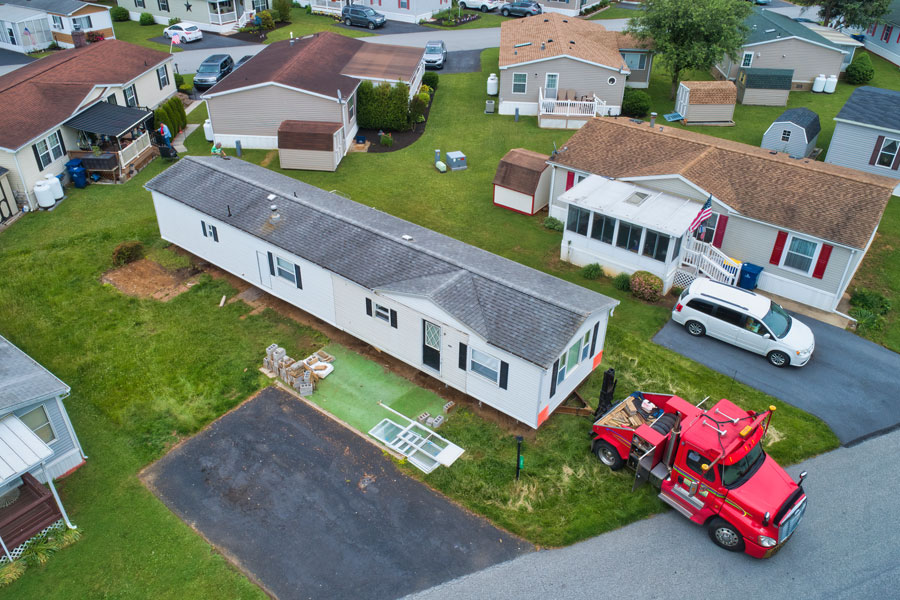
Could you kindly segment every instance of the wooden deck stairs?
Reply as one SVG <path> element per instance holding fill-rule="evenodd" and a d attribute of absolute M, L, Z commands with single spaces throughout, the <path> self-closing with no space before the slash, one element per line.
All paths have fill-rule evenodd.
<path fill-rule="evenodd" d="M 23 484 L 19 488 L 20 494 L 18 499 L 12 504 L 0 510 L 0 537 L 8 549 L 12 550 L 58 520 L 62 519 L 62 515 L 50 491 L 30 474 L 26 473 L 22 477 Z"/>

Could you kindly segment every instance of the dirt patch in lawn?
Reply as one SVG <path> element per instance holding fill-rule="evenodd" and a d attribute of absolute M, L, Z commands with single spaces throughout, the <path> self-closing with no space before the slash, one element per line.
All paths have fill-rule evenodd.
<path fill-rule="evenodd" d="M 101 278 L 101 282 L 113 285 L 117 289 L 124 294 L 135 297 L 150 298 L 165 302 L 189 290 L 194 284 L 199 271 L 191 267 L 183 268 L 171 271 L 148 259 L 142 259 L 105 273 Z"/>

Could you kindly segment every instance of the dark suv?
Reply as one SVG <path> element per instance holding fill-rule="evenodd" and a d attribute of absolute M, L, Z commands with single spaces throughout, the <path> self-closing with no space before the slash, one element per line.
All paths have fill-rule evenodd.
<path fill-rule="evenodd" d="M 234 61 L 228 54 L 216 54 L 209 57 L 202 62 L 193 80 L 194 86 L 198 91 L 206 91 L 212 87 L 230 73 L 234 68 Z"/>
<path fill-rule="evenodd" d="M 348 26 L 354 25 L 366 27 L 371 30 L 384 25 L 386 20 L 385 15 L 377 12 L 371 8 L 363 6 L 350 5 L 346 6 L 342 9 L 342 19 L 344 24 Z"/>
<path fill-rule="evenodd" d="M 502 5 L 499 12 L 504 16 L 510 16 L 510 15 L 527 17 L 528 16 L 538 15 L 542 13 L 541 5 L 536 2 L 529 0 L 521 0 Z"/>

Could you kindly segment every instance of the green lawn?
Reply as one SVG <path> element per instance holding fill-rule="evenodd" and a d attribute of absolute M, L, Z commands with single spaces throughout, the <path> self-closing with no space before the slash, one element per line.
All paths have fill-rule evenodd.
<path fill-rule="evenodd" d="M 323 31 L 328 31 L 350 37 L 366 37 L 374 35 L 364 28 L 348 28 L 340 26 L 333 17 L 325 15 L 306 14 L 306 9 L 294 7 L 291 11 L 291 23 L 285 26 L 270 32 L 265 40 L 265 44 L 289 39 L 292 33 L 295 38 Z"/>
<path fill-rule="evenodd" d="M 446 27 L 439 24 L 427 23 L 423 23 L 425 26 L 443 30 L 457 30 L 487 28 L 499 28 L 502 22 L 514 17 L 504 17 L 497 11 L 492 11 L 487 13 L 483 13 L 473 10 L 464 10 L 461 14 L 479 14 L 480 18 L 476 20 L 453 27 Z M 454 10 L 454 16 L 457 14 Z"/>
<path fill-rule="evenodd" d="M 113 28 L 117 39 L 138 45 L 157 50 L 163 51 L 168 53 L 170 50 L 170 44 L 163 44 L 149 41 L 150 38 L 158 37 L 162 36 L 166 25 L 157 24 L 146 26 L 142 26 L 136 21 L 127 21 L 123 22 L 113 22 Z M 174 53 L 181 52 L 185 45 L 173 45 L 171 51 Z"/>
<path fill-rule="evenodd" d="M 629 19 L 633 17 L 637 14 L 638 10 L 619 7 L 615 5 L 611 5 L 609 8 L 595 13 L 589 17 L 589 20 L 623 19 Z"/>

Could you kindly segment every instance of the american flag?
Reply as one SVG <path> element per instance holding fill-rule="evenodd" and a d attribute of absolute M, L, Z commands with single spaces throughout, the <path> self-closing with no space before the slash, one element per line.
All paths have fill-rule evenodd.
<path fill-rule="evenodd" d="M 689 231 L 693 232 L 705 222 L 709 218 L 711 217 L 712 213 L 711 194 L 689 227 Z"/>
<path fill-rule="evenodd" d="M 173 44 L 178 45 L 181 43 L 181 39 L 179 35 L 178 34 L 174 34 L 172 38 L 172 42 Z"/>

